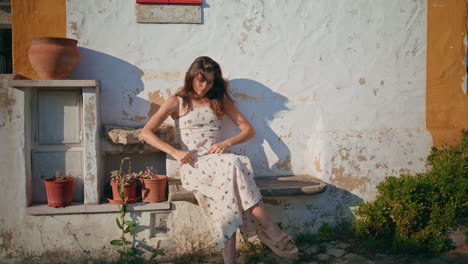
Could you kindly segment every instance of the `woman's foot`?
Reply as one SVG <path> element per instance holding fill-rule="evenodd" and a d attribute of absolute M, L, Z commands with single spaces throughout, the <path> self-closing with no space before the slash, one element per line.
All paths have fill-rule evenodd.
<path fill-rule="evenodd" d="M 273 223 L 266 227 L 263 227 L 263 230 L 262 230 L 268 237 L 269 238 L 273 240 L 279 240 L 282 236 L 286 234 L 286 233 L 282 231 L 276 223 Z"/>
<path fill-rule="evenodd" d="M 261 203 L 258 203 L 250 208 L 253 215 L 260 224 L 261 226 L 257 233 L 258 237 L 274 252 L 278 255 L 283 257 L 292 258 L 296 258 L 298 254 L 298 250 L 293 240 L 285 233 L 281 230 L 275 222 L 273 218 L 269 215 L 263 207 Z"/>
<path fill-rule="evenodd" d="M 298 255 L 298 249 L 295 244 L 291 237 L 290 237 L 285 233 L 281 231 L 283 233 L 282 234 L 278 239 L 274 239 L 270 237 L 269 237 L 262 229 L 258 230 L 257 235 L 261 241 L 267 245 L 273 252 L 279 256 L 292 259 L 296 258 Z"/>

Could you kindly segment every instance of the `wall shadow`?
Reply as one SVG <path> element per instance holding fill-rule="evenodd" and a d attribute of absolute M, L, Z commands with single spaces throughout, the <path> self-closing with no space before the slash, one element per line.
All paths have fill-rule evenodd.
<path fill-rule="evenodd" d="M 228 82 L 239 109 L 253 126 L 256 131 L 256 137 L 244 144 L 232 147 L 232 152 L 242 155 L 248 156 L 252 162 L 255 176 L 267 176 L 292 175 L 291 162 L 291 153 L 288 146 L 283 142 L 275 131 L 271 128 L 270 124 L 277 114 L 290 110 L 286 105 L 287 101 L 286 97 L 272 90 L 263 84 L 253 80 L 247 79 L 233 79 Z M 234 135 L 240 131 L 232 122 L 224 120 L 222 132 L 224 137 L 229 137 Z M 264 144 L 268 144 L 278 159 L 274 164 L 269 165 L 267 156 L 265 152 Z"/>
<path fill-rule="evenodd" d="M 138 100 L 137 95 L 144 89 L 144 85 L 141 79 L 143 71 L 137 67 L 125 61 L 113 56 L 87 48 L 79 47 L 80 60 L 71 78 L 80 80 L 100 80 L 100 87 L 101 119 L 103 124 L 109 124 L 113 120 L 122 120 L 122 124 L 117 125 L 132 125 L 138 118 L 131 115 L 131 112 L 141 112 L 141 109 L 148 105 L 148 101 L 144 100 Z"/>
<path fill-rule="evenodd" d="M 101 147 L 102 167 L 99 179 L 102 193 L 101 202 L 108 202 L 107 199 L 112 197 L 109 183 L 110 171 L 119 169 L 120 160 L 127 156 L 132 158 L 132 171 L 142 171 L 148 166 L 154 166 L 160 174 L 165 174 L 165 161 L 161 157 L 160 153 L 147 153 L 149 154 L 107 152 L 108 143 L 104 131 L 104 125 L 113 125 L 137 127 L 141 127 L 148 119 L 151 115 L 159 109 L 159 104 L 151 102 L 138 96 L 144 89 L 144 84 L 141 78 L 143 74 L 142 70 L 128 62 L 107 54 L 79 46 L 80 60 L 71 78 L 81 80 L 100 80 L 100 104 L 101 126 L 102 130 L 100 135 Z M 131 113 L 148 113 L 146 114 L 133 114 Z"/>
<path fill-rule="evenodd" d="M 266 210 L 274 217 L 277 222 L 281 222 L 283 227 L 294 236 L 306 233 L 317 233 L 319 228 L 325 223 L 328 223 L 332 228 L 337 230 L 351 228 L 355 218 L 354 214 L 352 210 L 364 200 L 360 197 L 346 190 L 331 184 L 327 184 L 326 190 L 321 193 L 310 195 L 271 197 L 264 197 L 264 202 Z"/>

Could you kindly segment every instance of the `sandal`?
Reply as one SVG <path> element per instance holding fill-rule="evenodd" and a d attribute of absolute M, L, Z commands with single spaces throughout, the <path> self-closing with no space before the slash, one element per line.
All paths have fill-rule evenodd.
<path fill-rule="evenodd" d="M 278 240 L 273 240 L 268 237 L 266 233 L 262 230 L 258 230 L 257 235 L 263 243 L 265 243 L 273 252 L 279 256 L 293 259 L 297 257 L 298 255 L 298 249 L 295 244 L 293 240 L 286 234 L 285 234 Z"/>

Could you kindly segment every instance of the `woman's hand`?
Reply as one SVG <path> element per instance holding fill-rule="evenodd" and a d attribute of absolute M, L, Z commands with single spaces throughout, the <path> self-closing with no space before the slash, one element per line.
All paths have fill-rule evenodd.
<path fill-rule="evenodd" d="M 189 152 L 178 150 L 173 156 L 176 160 L 182 164 L 188 164 L 192 163 L 195 159 L 192 152 Z"/>
<path fill-rule="evenodd" d="M 220 154 L 225 152 L 231 145 L 229 142 L 225 141 L 224 141 L 212 145 L 210 149 L 208 151 L 209 154 L 220 153 Z"/>

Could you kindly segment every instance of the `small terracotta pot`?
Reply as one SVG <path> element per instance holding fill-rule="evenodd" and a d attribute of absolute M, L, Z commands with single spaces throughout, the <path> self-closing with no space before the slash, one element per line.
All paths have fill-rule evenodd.
<path fill-rule="evenodd" d="M 165 175 L 156 175 L 156 179 L 143 179 L 141 180 L 142 184 L 141 191 L 142 189 L 142 194 L 143 202 L 150 203 L 154 203 L 166 201 L 167 178 L 167 176 Z"/>
<path fill-rule="evenodd" d="M 42 80 L 66 79 L 70 76 L 77 64 L 79 59 L 79 54 L 77 48 L 77 40 L 65 38 L 43 37 L 39 38 L 32 38 L 29 50 L 29 60 L 33 68 Z"/>
<path fill-rule="evenodd" d="M 127 204 L 133 203 L 137 203 L 138 198 L 136 194 L 136 190 L 137 184 L 136 186 L 136 181 L 132 181 L 125 184 L 124 189 L 124 197 L 128 197 Z M 111 181 L 112 192 L 113 196 L 113 201 L 116 203 L 123 203 L 123 201 L 121 197 L 120 196 L 118 189 L 120 185 L 120 183 L 115 182 Z"/>
<path fill-rule="evenodd" d="M 43 181 L 45 185 L 48 203 L 48 206 L 57 208 L 58 207 L 64 207 L 72 204 L 73 191 L 74 179 L 68 176 L 66 181 L 54 181 L 52 177 L 44 180 Z"/>

